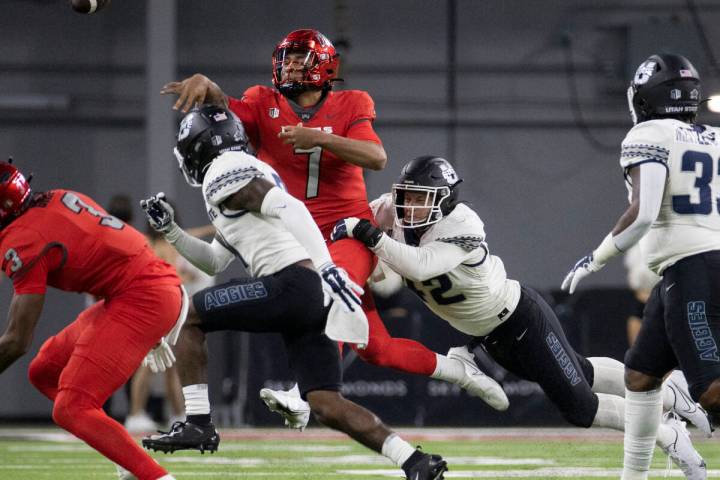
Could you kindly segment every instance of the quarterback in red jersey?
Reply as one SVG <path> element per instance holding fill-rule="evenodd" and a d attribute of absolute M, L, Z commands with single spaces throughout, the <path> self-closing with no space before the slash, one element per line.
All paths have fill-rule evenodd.
<path fill-rule="evenodd" d="M 85 292 L 103 299 L 82 312 L 75 321 L 44 343 L 29 367 L 29 378 L 32 384 L 53 402 L 53 420 L 118 465 L 121 478 L 136 478 L 142 480 L 173 479 L 169 474 L 139 447 L 125 429 L 102 410 L 102 405 L 114 391 L 128 380 L 146 356 L 158 343 L 167 346 L 163 337 L 183 322 L 186 303 L 179 278 L 171 266 L 158 258 L 149 248 L 142 234 L 104 211 L 95 201 L 80 193 L 61 189 L 35 193 L 26 179 L 11 163 L 0 162 L 0 252 L 3 271 L 13 283 L 14 292 L 9 311 L 7 328 L 0 338 L 0 374 L 29 349 L 35 327 L 43 309 L 47 286 L 70 292 Z"/>
<path fill-rule="evenodd" d="M 276 46 L 273 55 L 273 88 L 259 85 L 248 88 L 240 99 L 226 96 L 220 87 L 204 75 L 197 74 L 182 81 L 167 83 L 160 93 L 179 95 L 174 107 L 186 112 L 197 103 L 211 103 L 229 107 L 240 118 L 258 157 L 277 171 L 291 195 L 303 201 L 328 242 L 336 221 L 353 212 L 356 217 L 374 220 L 368 204 L 362 168 L 377 170 L 385 168 L 387 156 L 380 140 L 372 126 L 375 116 L 373 101 L 366 92 L 355 90 L 332 92 L 333 83 L 338 80 L 339 56 L 331 42 L 318 30 L 304 29 L 292 32 Z M 450 358 L 435 353 L 413 339 L 391 338 L 378 314 L 370 291 L 367 287 L 363 296 L 363 309 L 368 319 L 370 335 L 367 349 L 356 349 L 359 356 L 370 363 L 454 382 L 471 390 L 479 387 L 473 378 L 478 368 L 460 358 Z M 335 263 L 345 269 L 355 283 L 365 285 L 378 260 L 359 242 L 353 239 L 343 239 L 328 246 Z"/>

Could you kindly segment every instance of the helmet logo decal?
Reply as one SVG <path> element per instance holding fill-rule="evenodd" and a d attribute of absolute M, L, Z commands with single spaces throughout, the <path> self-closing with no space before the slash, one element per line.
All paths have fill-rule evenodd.
<path fill-rule="evenodd" d="M 691 71 L 686 69 L 682 69 L 678 71 L 681 77 L 691 77 L 693 76 Z"/>
<path fill-rule="evenodd" d="M 192 127 L 193 121 L 194 116 L 188 115 L 182 120 L 179 133 L 177 139 L 179 141 L 186 139 L 188 136 Z"/>
<path fill-rule="evenodd" d="M 276 108 L 272 107 L 274 108 L 269 108 L 268 113 L 269 117 L 273 119 L 275 119 L 279 117 L 280 110 L 278 109 L 280 108 Z"/>
<path fill-rule="evenodd" d="M 450 185 L 452 185 L 457 182 L 458 177 L 452 166 L 448 163 L 444 163 L 440 165 L 440 169 L 443 176 Z"/>
<path fill-rule="evenodd" d="M 212 145 L 217 146 L 221 145 L 223 143 L 222 138 L 222 137 L 218 135 L 215 135 L 211 137 L 211 141 Z"/>
<path fill-rule="evenodd" d="M 634 79 L 634 83 L 637 85 L 641 85 L 647 83 L 650 78 L 653 74 L 656 66 L 657 65 L 655 61 L 647 61 L 641 64 L 636 73 Z"/>
<path fill-rule="evenodd" d="M 698 100 L 699 96 L 699 91 L 696 89 L 692 89 L 689 94 L 689 98 L 692 100 Z"/>
<path fill-rule="evenodd" d="M 671 89 L 670 94 L 670 98 L 674 100 L 677 100 L 681 98 L 682 94 L 681 90 L 677 89 Z"/>
<path fill-rule="evenodd" d="M 215 122 L 217 122 L 224 121 L 228 119 L 227 114 L 224 112 L 219 112 L 214 114 L 213 115 L 212 117 Z"/>

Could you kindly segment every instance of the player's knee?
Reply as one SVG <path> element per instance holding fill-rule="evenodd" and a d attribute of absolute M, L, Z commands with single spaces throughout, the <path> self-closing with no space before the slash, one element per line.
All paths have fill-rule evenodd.
<path fill-rule="evenodd" d="M 31 362 L 28 369 L 28 376 L 30 383 L 38 389 L 42 393 L 49 397 L 49 393 L 57 387 L 58 376 L 57 373 L 58 368 L 50 362 L 48 362 L 46 357 L 39 353 Z"/>
<path fill-rule="evenodd" d="M 624 379 L 626 388 L 631 391 L 637 392 L 654 390 L 660 387 L 662 380 L 645 374 L 627 367 L 625 369 Z"/>
<path fill-rule="evenodd" d="M 71 429 L 74 416 L 73 411 L 72 399 L 64 392 L 60 392 L 57 396 L 53 405 L 52 416 L 53 421 L 59 426 L 67 430 Z"/>
<path fill-rule="evenodd" d="M 561 412 L 565 420 L 575 426 L 583 428 L 587 428 L 591 427 L 597 412 L 597 407 L 593 409 L 589 406 L 583 406 L 583 407 L 569 411 L 565 411 Z"/>
<path fill-rule="evenodd" d="M 377 366 L 386 367 L 391 365 L 389 348 L 387 348 L 387 342 L 381 339 L 371 338 L 368 346 L 364 349 L 355 349 L 359 357 L 366 362 Z"/>
<path fill-rule="evenodd" d="M 93 406 L 93 401 L 87 394 L 73 390 L 61 390 L 54 401 L 52 415 L 53 421 L 59 426 L 69 431 L 73 431 L 73 425 L 84 422 L 82 412 L 94 407 Z"/>
<path fill-rule="evenodd" d="M 574 397 L 574 401 L 569 404 L 560 406 L 561 413 L 565 420 L 575 426 L 583 428 L 587 428 L 591 427 L 595 419 L 599 405 L 599 401 L 598 396 L 588 390 L 587 394 Z"/>

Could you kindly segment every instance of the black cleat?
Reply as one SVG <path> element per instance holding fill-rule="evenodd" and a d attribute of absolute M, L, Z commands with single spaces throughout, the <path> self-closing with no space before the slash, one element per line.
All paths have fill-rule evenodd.
<path fill-rule="evenodd" d="M 423 454 L 423 457 L 411 468 L 405 472 L 407 480 L 444 480 L 444 474 L 448 469 L 446 461 L 439 455 L 431 454 Z"/>
<path fill-rule="evenodd" d="M 217 450 L 220 442 L 220 438 L 213 424 L 203 425 L 199 425 L 188 422 L 183 422 L 177 421 L 172 424 L 170 431 L 166 432 L 159 431 L 160 435 L 152 435 L 142 439 L 142 446 L 150 450 L 166 453 L 172 453 L 177 450 L 198 449 L 203 455 L 206 450 L 213 453 Z"/>

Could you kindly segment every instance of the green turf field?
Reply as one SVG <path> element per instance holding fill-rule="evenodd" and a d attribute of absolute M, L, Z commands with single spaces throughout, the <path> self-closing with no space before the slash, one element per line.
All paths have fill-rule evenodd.
<path fill-rule="evenodd" d="M 446 478 L 590 479 L 603 478 L 619 478 L 622 459 L 622 435 L 615 432 L 568 429 L 466 429 L 425 430 L 400 430 L 409 441 L 421 444 L 425 450 L 441 454 L 447 459 L 451 469 Z M 247 478 L 258 479 L 329 479 L 376 479 L 403 478 L 400 471 L 385 459 L 329 431 L 314 427 L 302 433 L 279 430 L 221 430 L 222 440 L 220 451 L 213 455 L 196 452 L 177 452 L 173 455 L 153 454 L 156 459 L 178 479 Z M 58 430 L 46 429 L 0 429 L 0 480 L 58 479 L 116 479 L 114 467 L 105 459 L 85 445 Z M 696 445 L 708 464 L 709 477 L 720 478 L 720 440 L 697 439 Z M 656 450 L 651 478 L 683 478 L 679 469 L 666 470 L 666 460 L 661 451 Z"/>

